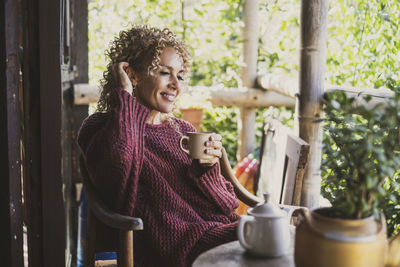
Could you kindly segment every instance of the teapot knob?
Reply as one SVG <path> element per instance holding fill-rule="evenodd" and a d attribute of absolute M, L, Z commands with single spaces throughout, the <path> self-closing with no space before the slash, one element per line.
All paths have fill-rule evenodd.
<path fill-rule="evenodd" d="M 270 193 L 266 192 L 263 194 L 265 201 L 265 203 L 269 202 L 270 196 L 271 196 Z"/>

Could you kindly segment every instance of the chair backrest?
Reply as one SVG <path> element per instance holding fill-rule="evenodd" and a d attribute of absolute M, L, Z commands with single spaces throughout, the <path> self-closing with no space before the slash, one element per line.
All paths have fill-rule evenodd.
<path fill-rule="evenodd" d="M 141 219 L 129 216 L 122 215 L 113 211 L 107 207 L 100 198 L 97 193 L 92 183 L 88 172 L 82 154 L 80 157 L 80 166 L 83 180 L 84 190 L 89 207 L 91 211 L 101 222 L 108 226 L 112 228 L 124 230 L 143 230 L 143 223 Z"/>
<path fill-rule="evenodd" d="M 261 144 L 259 173 L 256 177 L 255 186 L 255 193 L 261 198 L 264 192 L 269 192 L 271 195 L 271 200 L 278 204 L 293 205 L 299 206 L 302 188 L 303 176 L 307 161 L 309 150 L 309 145 L 302 139 L 294 135 L 289 127 L 285 126 L 279 121 L 270 117 L 266 117 L 264 123 L 264 130 Z"/>
<path fill-rule="evenodd" d="M 83 244 L 84 250 L 84 266 L 94 266 L 96 252 L 109 252 L 113 251 L 117 252 L 118 260 L 118 266 L 125 267 L 133 267 L 133 230 L 143 230 L 143 223 L 141 219 L 116 213 L 107 207 L 100 198 L 90 178 L 83 156 L 81 154 L 79 160 L 83 183 L 84 191 L 88 206 L 87 222 Z"/>

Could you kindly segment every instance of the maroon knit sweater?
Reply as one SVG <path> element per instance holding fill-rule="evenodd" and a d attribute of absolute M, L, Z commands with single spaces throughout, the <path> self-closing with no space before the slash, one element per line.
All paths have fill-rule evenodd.
<path fill-rule="evenodd" d="M 208 169 L 203 169 L 196 160 L 190 159 L 179 147 L 179 138 L 190 131 L 196 131 L 191 124 L 175 118 L 162 124 L 156 125 L 145 123 L 149 113 L 149 109 L 138 103 L 126 90 L 116 89 L 110 94 L 113 108 L 107 113 L 97 113 L 85 119 L 79 134 L 78 141 L 86 160 L 87 166 L 96 188 L 107 205 L 120 213 L 142 218 L 145 230 L 135 232 L 134 238 L 135 246 L 135 266 L 188 266 L 201 252 L 216 246 L 236 239 L 236 229 L 238 216 L 233 210 L 239 206 L 232 185 L 221 176 L 218 163 Z"/>

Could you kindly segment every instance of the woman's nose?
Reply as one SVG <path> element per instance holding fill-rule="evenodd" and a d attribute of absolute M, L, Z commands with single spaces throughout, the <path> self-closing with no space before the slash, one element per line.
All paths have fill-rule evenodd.
<path fill-rule="evenodd" d="M 173 75 L 170 82 L 170 86 L 174 89 L 179 90 L 180 88 L 180 83 L 178 77 L 174 76 Z"/>

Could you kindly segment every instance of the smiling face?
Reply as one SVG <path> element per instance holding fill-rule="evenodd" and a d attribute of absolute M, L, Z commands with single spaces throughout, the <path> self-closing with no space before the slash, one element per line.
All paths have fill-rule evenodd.
<path fill-rule="evenodd" d="M 174 48 L 168 47 L 160 53 L 160 64 L 157 69 L 148 73 L 147 71 L 136 73 L 136 80 L 137 82 L 135 91 L 135 95 L 138 101 L 148 107 L 151 111 L 150 116 L 153 116 L 159 112 L 166 113 L 172 112 L 174 104 L 184 85 L 183 79 L 184 75 L 183 61 L 181 57 Z"/>

